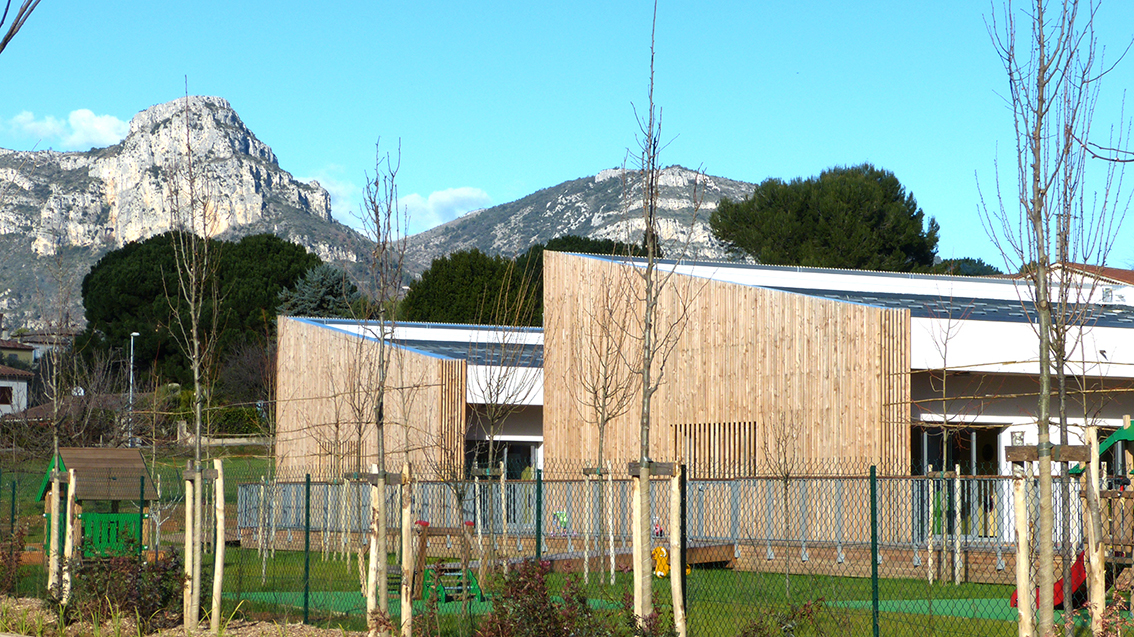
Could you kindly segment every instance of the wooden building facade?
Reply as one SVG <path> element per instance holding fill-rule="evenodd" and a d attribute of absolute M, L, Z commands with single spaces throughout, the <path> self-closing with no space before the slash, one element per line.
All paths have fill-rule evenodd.
<path fill-rule="evenodd" d="M 378 462 L 376 415 L 378 406 L 380 355 L 384 347 L 388 361 L 383 406 L 386 469 L 394 471 L 408 458 L 414 465 L 416 473 L 426 479 L 444 479 L 464 475 L 466 420 L 466 362 L 390 343 L 383 344 L 374 331 L 339 328 L 333 322 L 280 316 L 278 326 L 276 461 L 281 475 L 310 473 L 315 480 L 333 480 L 357 471 L 368 471 L 371 464 Z"/>
<path fill-rule="evenodd" d="M 793 474 L 824 470 L 860 472 L 873 463 L 893 473 L 906 473 L 910 459 L 910 310 L 875 307 L 674 272 L 661 291 L 657 322 L 665 361 L 662 384 L 653 397 L 650 454 L 655 461 L 681 459 L 689 465 L 691 478 L 722 478 L 762 474 L 788 463 Z M 549 252 L 544 255 L 545 334 L 543 434 L 546 458 L 588 464 L 599 459 L 597 420 L 579 405 L 589 402 L 579 395 L 579 380 L 603 375 L 603 347 L 617 346 L 632 367 L 638 357 L 643 283 L 634 263 L 608 257 L 592 257 Z M 635 392 L 628 409 L 608 424 L 601 456 L 614 460 L 638 459 L 640 392 Z M 623 328 L 626 336 L 612 340 L 612 332 Z"/>

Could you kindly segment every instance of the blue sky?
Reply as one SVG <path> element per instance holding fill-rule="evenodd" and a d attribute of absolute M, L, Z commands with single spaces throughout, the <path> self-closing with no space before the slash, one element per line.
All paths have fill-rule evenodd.
<path fill-rule="evenodd" d="M 511 201 L 542 188 L 618 165 L 635 142 L 634 105 L 644 106 L 648 81 L 651 7 L 649 2 L 311 2 L 73 3 L 44 0 L 0 59 L 0 148 L 82 149 L 114 143 L 136 111 L 182 96 L 185 90 L 227 98 L 250 128 L 275 151 L 283 168 L 304 179 L 316 178 L 333 192 L 335 218 L 350 222 L 367 171 L 373 172 L 375 142 L 402 149 L 401 192 L 416 231 L 476 208 Z M 1014 132 L 1004 96 L 1005 74 L 985 28 L 993 5 L 981 1 L 663 2 L 658 11 L 656 101 L 664 109 L 665 163 L 703 168 L 710 174 L 753 182 L 815 174 L 830 166 L 868 162 L 892 170 L 942 228 L 940 254 L 1003 262 L 978 221 L 977 177 L 991 188 L 996 162 L 1014 179 Z M 1099 39 L 1114 59 L 1134 35 L 1134 3 L 1110 0 L 1101 9 Z M 1125 89 L 1134 83 L 1133 54 L 1107 78 L 1095 121 L 1099 131 L 1116 118 Z M 1134 268 L 1134 225 L 1130 219 L 1110 262 Z"/>

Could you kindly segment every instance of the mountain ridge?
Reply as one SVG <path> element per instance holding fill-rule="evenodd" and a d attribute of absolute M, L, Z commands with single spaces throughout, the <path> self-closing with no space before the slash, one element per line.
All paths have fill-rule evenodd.
<path fill-rule="evenodd" d="M 491 254 L 516 255 L 534 244 L 567 234 L 576 234 L 595 238 L 640 242 L 644 226 L 639 207 L 633 204 L 636 187 L 634 171 L 613 168 L 538 190 L 517 200 L 474 211 L 408 238 L 408 270 L 419 272 L 429 266 L 433 259 L 454 251 L 475 248 Z M 741 199 L 751 194 L 756 185 L 720 177 L 705 175 L 680 166 L 663 168 L 659 183 L 659 234 L 667 254 L 683 254 L 688 258 L 723 259 L 729 256 L 725 247 L 714 239 L 708 226 L 708 218 L 721 198 Z M 699 208 L 694 205 L 696 196 L 702 199 Z"/>
<path fill-rule="evenodd" d="M 366 251 L 366 241 L 359 233 L 333 220 L 329 193 L 317 181 L 302 182 L 283 169 L 271 148 L 255 136 L 225 99 L 211 96 L 192 96 L 144 109 L 130 120 L 128 135 L 116 145 L 79 152 L 0 150 L 0 255 L 0 310 L 17 323 L 40 324 L 50 298 L 60 298 L 56 285 L 58 273 L 48 277 L 47 266 L 58 254 L 66 254 L 66 271 L 72 316 L 79 316 L 77 286 L 92 264 L 112 249 L 170 230 L 174 224 L 170 196 L 188 145 L 201 183 L 208 184 L 210 205 L 214 206 L 216 222 L 209 235 L 227 240 L 268 231 L 303 246 L 327 262 L 356 263 Z"/>

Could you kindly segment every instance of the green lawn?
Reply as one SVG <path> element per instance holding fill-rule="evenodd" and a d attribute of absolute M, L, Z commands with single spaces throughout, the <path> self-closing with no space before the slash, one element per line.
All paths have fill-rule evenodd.
<path fill-rule="evenodd" d="M 744 626 L 757 619 L 769 620 L 810 602 L 815 606 L 815 625 L 827 634 L 871 634 L 871 584 L 868 578 L 792 575 L 789 596 L 782 574 L 742 572 L 723 569 L 696 570 L 687 577 L 690 631 L 693 636 L 731 637 L 740 633 Z M 995 585 L 934 583 L 932 587 L 920 580 L 881 580 L 881 635 L 959 635 L 964 636 L 1015 635 L 1015 612 L 1006 605 L 1013 587 Z M 261 562 L 255 550 L 229 548 L 226 554 L 226 607 L 242 600 L 241 611 L 275 613 L 292 617 L 302 605 L 303 575 L 303 553 L 278 551 L 261 576 Z M 310 611 L 325 624 L 360 620 L 363 606 L 357 561 L 324 560 L 314 551 L 311 557 Z M 614 586 L 609 585 L 608 574 L 591 573 L 591 584 L 584 587 L 587 597 L 608 606 L 620 603 L 631 589 L 632 575 L 617 572 Z M 658 610 L 670 612 L 670 581 L 654 578 L 653 587 Z M 568 576 L 552 574 L 548 583 L 552 595 L 560 594 Z M 451 606 L 442 608 L 442 617 L 458 612 Z M 491 580 L 482 586 L 490 592 L 496 585 Z M 804 625 L 795 634 L 811 634 Z"/>

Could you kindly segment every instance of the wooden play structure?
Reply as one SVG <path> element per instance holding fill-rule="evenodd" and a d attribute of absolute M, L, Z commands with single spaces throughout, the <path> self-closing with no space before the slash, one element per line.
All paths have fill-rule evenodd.
<path fill-rule="evenodd" d="M 74 525 L 71 530 L 83 558 L 98 558 L 145 550 L 149 542 L 149 533 L 145 521 L 148 517 L 150 501 L 155 500 L 157 492 L 139 449 L 115 448 L 61 448 L 58 455 L 49 462 L 38 495 L 38 500 L 45 503 L 45 512 L 48 522 L 45 528 L 45 547 L 49 541 L 51 514 L 48 504 L 52 485 L 52 474 L 57 471 L 62 483 L 61 501 L 67 501 L 69 490 L 74 489 Z M 60 538 L 64 537 L 65 517 L 60 515 Z M 68 478 L 73 470 L 74 484 L 69 484 Z"/>
<path fill-rule="evenodd" d="M 1098 518 L 1086 503 L 1083 509 L 1087 540 L 1086 548 L 1078 554 L 1070 570 L 1071 599 L 1064 599 L 1064 579 L 1055 582 L 1052 598 L 1053 605 L 1058 609 L 1094 607 L 1099 608 L 1105 606 L 1106 593 L 1125 570 L 1131 566 L 1134 553 L 1134 491 L 1129 489 L 1130 481 L 1131 454 L 1120 447 L 1115 459 L 1121 470 L 1110 476 L 1100 461 L 1100 456 L 1118 443 L 1134 442 L 1134 433 L 1129 416 L 1124 416 L 1124 425 L 1099 444 L 1096 427 L 1087 427 L 1088 446 L 1052 445 L 1053 460 L 1077 461 L 1080 465 L 1071 471 L 1083 481 L 1082 497 L 1089 502 L 1092 497 L 1098 501 Z M 1039 606 L 1039 590 L 1034 588 L 1027 560 L 1017 560 L 1017 591 L 1012 595 L 1011 605 L 1019 609 L 1021 626 L 1032 626 L 1032 609 Z M 1016 514 L 1018 553 L 1025 553 L 1029 542 L 1023 502 L 1025 490 L 1022 465 L 1016 464 Z M 1036 447 L 1008 447 L 1005 452 L 1008 460 L 1018 463 L 1036 461 Z M 1092 615 L 1092 631 L 1099 635 L 1102 613 L 1095 611 Z M 1021 603 L 1020 591 L 1029 591 L 1033 603 Z"/>
<path fill-rule="evenodd" d="M 413 598 L 418 599 L 426 599 L 434 593 L 440 603 L 454 601 L 483 601 L 484 596 L 471 564 L 471 522 L 466 523 L 462 528 L 430 526 L 428 522 L 418 521 L 414 529 L 418 545 L 414 569 Z M 459 549 L 463 564 L 471 565 L 462 573 L 461 562 L 436 564 L 426 568 L 429 537 L 454 537 L 458 539 Z M 391 590 L 396 590 L 395 581 L 400 585 L 400 573 L 390 571 Z"/>

